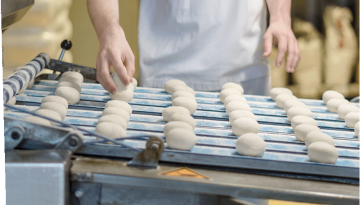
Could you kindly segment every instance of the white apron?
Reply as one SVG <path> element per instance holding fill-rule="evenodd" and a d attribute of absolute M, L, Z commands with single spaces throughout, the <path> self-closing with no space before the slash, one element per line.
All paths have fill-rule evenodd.
<path fill-rule="evenodd" d="M 142 86 L 151 87 L 163 87 L 164 83 L 171 79 L 181 79 L 189 86 L 196 90 L 219 90 L 225 82 L 241 82 L 266 76 L 270 73 L 267 59 L 263 58 L 263 37 L 266 27 L 266 9 L 264 0 L 142 0 L 140 6 L 139 29 L 138 33 L 140 56 L 140 78 Z"/>

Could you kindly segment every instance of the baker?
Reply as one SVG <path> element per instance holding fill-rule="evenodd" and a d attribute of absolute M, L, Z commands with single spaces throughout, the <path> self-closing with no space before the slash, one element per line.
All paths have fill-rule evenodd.
<path fill-rule="evenodd" d="M 300 59 L 300 55 L 297 41 L 291 29 L 291 20 L 290 13 L 291 1 L 287 0 L 256 0 L 198 0 L 194 1 L 186 0 L 177 1 L 169 0 L 142 0 L 140 4 L 140 10 L 138 36 L 139 45 L 140 79 L 143 87 L 162 87 L 166 81 L 175 78 L 183 81 L 195 90 L 202 90 L 206 91 L 219 90 L 224 83 L 229 82 L 241 83 L 246 94 L 268 95 L 270 88 L 270 70 L 267 58 L 272 51 L 273 44 L 278 44 L 279 49 L 276 59 L 276 66 L 280 66 L 284 59 L 287 52 L 286 67 L 287 72 L 294 72 Z M 135 71 L 135 57 L 127 41 L 123 30 L 119 24 L 118 0 L 108 0 L 104 1 L 88 0 L 88 8 L 91 19 L 97 34 L 100 45 L 96 64 L 98 80 L 106 90 L 112 93 L 118 91 L 109 73 L 109 67 L 113 66 L 115 71 L 125 85 L 129 84 Z M 270 25 L 266 31 L 266 2 L 270 13 Z"/>

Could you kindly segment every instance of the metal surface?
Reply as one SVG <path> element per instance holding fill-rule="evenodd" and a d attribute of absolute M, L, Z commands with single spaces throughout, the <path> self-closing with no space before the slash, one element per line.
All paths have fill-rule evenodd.
<path fill-rule="evenodd" d="M 69 204 L 69 171 L 71 162 L 70 159 L 71 151 L 59 150 L 26 151 L 24 150 L 10 150 L 5 152 L 5 162 L 6 184 L 6 205 L 64 205 Z"/>
<path fill-rule="evenodd" d="M 31 7 L 34 3 L 34 0 L 1 0 L 1 4 L 2 22 L 2 32 L 6 29 L 11 25 L 15 23 L 21 19 Z"/>
<path fill-rule="evenodd" d="M 71 195 L 70 199 L 71 201 L 71 205 L 96 205 L 100 204 L 101 196 L 101 192 L 102 184 L 98 183 L 94 183 L 78 182 L 75 181 L 71 182 Z"/>
<path fill-rule="evenodd" d="M 147 140 L 146 144 L 145 149 L 141 152 L 133 159 L 128 163 L 128 166 L 137 167 L 147 168 L 151 168 L 153 169 L 157 168 L 159 159 L 164 149 L 164 144 L 161 138 L 156 137 L 152 137 Z"/>
<path fill-rule="evenodd" d="M 4 133 L 5 143 L 5 150 L 9 150 L 13 149 L 23 140 L 25 133 L 25 131 L 23 127 L 19 125 L 15 125 L 11 127 Z"/>
<path fill-rule="evenodd" d="M 123 187 L 132 188 L 135 193 L 138 187 L 142 187 L 138 190 L 155 190 L 159 192 L 173 192 L 175 191 L 208 195 L 228 196 L 234 198 L 249 197 L 263 199 L 272 199 L 329 204 L 345 204 L 350 205 L 359 203 L 359 187 L 356 185 L 350 185 L 338 183 L 334 183 L 312 180 L 292 179 L 281 177 L 259 175 L 248 173 L 240 173 L 228 171 L 221 171 L 189 167 L 196 172 L 211 178 L 211 180 L 200 179 L 185 177 L 178 177 L 159 175 L 161 173 L 178 168 L 173 166 L 161 165 L 156 169 L 152 169 L 142 170 L 126 166 L 126 161 L 83 158 L 77 158 L 73 163 L 71 170 L 71 175 L 78 175 L 84 173 L 88 173 L 93 176 L 85 182 L 102 184 L 103 190 L 101 201 L 107 204 L 115 203 L 117 199 L 120 201 L 123 192 L 119 191 L 114 187 Z M 140 200 L 151 199 L 151 196 L 144 194 Z M 129 199 L 131 195 L 126 198 Z"/>
<path fill-rule="evenodd" d="M 83 66 L 65 62 L 53 59 L 52 58 L 47 68 L 52 70 L 55 71 L 63 72 L 70 71 L 75 71 L 79 72 L 84 76 L 84 80 L 87 79 L 91 80 L 96 81 L 96 69 Z"/>

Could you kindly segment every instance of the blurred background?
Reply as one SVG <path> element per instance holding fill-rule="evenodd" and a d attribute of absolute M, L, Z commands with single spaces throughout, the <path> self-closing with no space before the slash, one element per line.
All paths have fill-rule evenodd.
<path fill-rule="evenodd" d="M 319 99 L 324 91 L 331 89 L 341 92 L 348 98 L 359 96 L 359 0 L 292 0 L 292 24 L 294 32 L 298 40 L 302 58 L 294 74 L 285 73 L 285 63 L 278 69 L 274 64 L 277 52 L 273 52 L 269 59 L 271 66 L 272 87 L 289 87 L 297 97 Z M 97 37 L 87 12 L 86 0 L 79 0 L 75 1 L 69 0 L 56 1 L 50 0 L 35 0 L 35 4 L 23 18 L 23 19 L 9 28 L 3 35 L 4 77 L 12 73 L 14 69 L 27 63 L 40 52 L 47 52 L 52 58 L 57 59 L 61 51 L 60 44 L 63 39 L 71 39 L 73 43 L 71 51 L 66 53 L 63 60 L 69 62 L 95 68 L 97 52 L 99 48 Z M 137 59 L 138 59 L 138 44 L 137 39 L 139 4 L 140 0 L 119 0 L 120 23 L 125 31 L 127 39 Z M 139 75 L 139 65 L 137 60 L 135 78 Z M 277 51 L 276 46 L 273 51 Z"/>

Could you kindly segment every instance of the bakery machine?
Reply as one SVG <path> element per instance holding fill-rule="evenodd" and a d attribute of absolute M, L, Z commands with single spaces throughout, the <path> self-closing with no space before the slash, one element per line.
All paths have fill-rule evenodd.
<path fill-rule="evenodd" d="M 346 127 L 344 122 L 336 114 L 328 112 L 322 101 L 317 100 L 301 99 L 312 111 L 322 131 L 333 137 L 340 156 L 335 164 L 310 163 L 304 143 L 298 142 L 283 109 L 277 108 L 275 102 L 266 96 L 244 95 L 261 125 L 259 134 L 266 142 L 266 152 L 262 158 L 237 155 L 235 144 L 237 137 L 233 135 L 224 106 L 220 101 L 218 92 L 196 92 L 197 110 L 193 115 L 196 121 L 195 132 L 198 138 L 196 146 L 190 151 L 173 150 L 168 148 L 162 132 L 165 123 L 161 115 L 163 108 L 171 106 L 171 95 L 158 88 L 137 87 L 134 91 L 134 97 L 130 104 L 133 110 L 127 130 L 127 137 L 119 139 L 108 139 L 93 132 L 106 102 L 110 100 L 109 93 L 97 82 L 95 69 L 60 61 L 65 51 L 71 48 L 70 41 L 64 41 L 62 45 L 63 51 L 59 59 L 50 59 L 47 54 L 40 54 L 16 73 L 3 84 L 4 104 L 15 95 L 17 103 L 13 106 L 5 104 L 4 127 L 6 187 L 6 196 L 7 204 L 87 204 L 175 204 L 245 204 L 258 203 L 245 198 L 272 199 L 329 204 L 359 204 L 359 142 L 355 135 L 354 130 Z M 60 74 L 69 70 L 81 72 L 85 79 L 82 87 L 80 103 L 70 105 L 65 119 L 56 126 L 47 126 L 21 120 L 37 110 L 43 97 L 54 94 Z M 3 22 L 8 21 L 10 25 L 18 20 L 33 2 L 23 1 L 22 7 L 13 10 Z M 37 76 L 35 84 L 21 95 L 16 94 L 44 68 L 51 69 L 54 73 Z M 11 0 L 2 2 L 15 3 L 22 0 Z"/>

